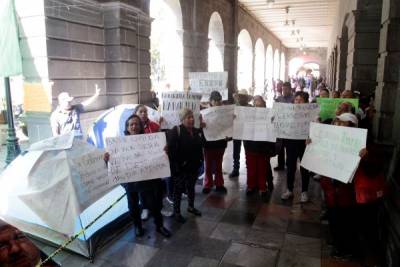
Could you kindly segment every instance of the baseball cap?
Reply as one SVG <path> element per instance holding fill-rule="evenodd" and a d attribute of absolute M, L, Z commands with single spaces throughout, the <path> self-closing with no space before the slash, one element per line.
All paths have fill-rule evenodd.
<path fill-rule="evenodd" d="M 65 92 L 61 92 L 58 96 L 58 101 L 61 102 L 69 102 L 73 100 L 73 97 L 70 96 L 69 93 Z"/>
<path fill-rule="evenodd" d="M 344 113 L 336 117 L 338 119 L 341 121 L 347 122 L 351 122 L 355 125 L 358 126 L 358 120 L 356 116 L 354 114 L 350 113 Z"/>

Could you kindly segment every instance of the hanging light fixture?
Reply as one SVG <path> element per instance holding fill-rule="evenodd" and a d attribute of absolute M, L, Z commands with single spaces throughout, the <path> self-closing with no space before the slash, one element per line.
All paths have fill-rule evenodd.
<path fill-rule="evenodd" d="M 284 26 L 289 26 L 289 21 L 288 17 L 289 11 L 289 6 L 286 6 L 285 9 L 286 14 L 286 18 Z"/>

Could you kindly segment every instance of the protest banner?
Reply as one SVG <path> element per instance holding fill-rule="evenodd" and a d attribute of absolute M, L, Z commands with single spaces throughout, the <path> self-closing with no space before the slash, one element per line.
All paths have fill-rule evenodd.
<path fill-rule="evenodd" d="M 329 125 L 317 123 L 311 123 L 310 128 L 310 135 L 311 143 L 307 146 L 301 162 L 301 166 L 311 171 L 321 175 L 347 183 L 351 182 L 360 161 L 359 153 L 361 149 L 366 147 L 367 130 L 358 128 Z"/>
<path fill-rule="evenodd" d="M 166 146 L 166 138 L 165 133 L 154 133 L 152 134 L 131 135 L 127 136 L 106 138 L 106 144 L 107 150 L 110 154 L 110 159 L 108 165 L 111 178 L 113 183 L 122 183 L 133 182 L 165 177 L 170 177 L 170 168 L 168 156 L 164 150 Z"/>
<path fill-rule="evenodd" d="M 359 104 L 359 100 L 357 99 L 352 99 L 332 98 L 317 98 L 317 102 L 320 106 L 320 115 L 319 115 L 322 121 L 326 120 L 327 119 L 332 119 L 336 117 L 336 110 L 339 104 L 344 102 L 348 102 L 352 104 L 356 111 L 357 109 L 358 111 Z"/>
<path fill-rule="evenodd" d="M 200 106 L 201 94 L 197 93 L 185 92 L 163 92 L 161 98 L 161 115 L 163 119 L 161 125 L 161 129 L 170 129 L 177 125 L 181 124 L 179 117 L 180 110 L 184 108 L 188 108 L 192 110 L 194 115 L 195 121 L 195 126 L 199 127 Z"/>
<path fill-rule="evenodd" d="M 226 106 L 220 106 L 212 107 L 202 110 L 201 113 L 204 122 L 206 126 L 203 130 L 204 135 L 207 141 L 214 141 L 224 139 L 227 137 L 232 137 L 233 131 L 233 122 L 235 105 L 228 105 Z"/>
<path fill-rule="evenodd" d="M 85 207 L 92 203 L 100 197 L 106 194 L 108 190 L 112 189 L 115 184 L 111 183 L 108 174 L 108 170 L 106 164 L 104 160 L 104 151 L 96 149 L 85 154 L 72 158 L 73 168 L 79 175 L 80 179 L 73 179 L 72 181 L 76 186 L 76 193 L 81 205 Z"/>
<path fill-rule="evenodd" d="M 310 122 L 316 120 L 319 114 L 319 105 L 315 103 L 309 104 L 295 104 L 277 103 L 275 102 L 273 106 L 274 120 L 274 125 L 276 132 L 276 137 L 279 138 L 301 140 L 307 139 L 309 135 Z"/>
<path fill-rule="evenodd" d="M 241 140 L 263 141 L 276 142 L 276 136 L 273 123 L 272 122 L 273 113 L 272 109 L 266 108 L 249 107 L 235 106 L 235 112 L 234 110 L 235 117 L 233 127 L 233 138 Z"/>
<path fill-rule="evenodd" d="M 190 89 L 192 92 L 201 93 L 202 95 L 201 102 L 209 102 L 210 93 L 213 91 L 218 91 L 222 96 L 222 100 L 228 100 L 228 91 L 227 86 L 228 72 L 189 72 L 189 77 Z"/>

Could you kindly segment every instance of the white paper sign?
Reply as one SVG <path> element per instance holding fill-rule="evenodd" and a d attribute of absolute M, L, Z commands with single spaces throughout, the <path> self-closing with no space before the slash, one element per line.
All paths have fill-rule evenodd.
<path fill-rule="evenodd" d="M 224 139 L 227 137 L 232 137 L 233 133 L 233 125 L 234 111 L 235 105 L 228 105 L 226 106 L 220 106 L 212 107 L 202 110 L 201 111 L 202 116 L 204 123 L 205 121 L 206 126 L 203 130 L 204 135 L 207 141 L 214 141 Z"/>
<path fill-rule="evenodd" d="M 249 107 L 235 106 L 235 116 L 233 128 L 233 138 L 241 140 L 263 141 L 276 142 L 276 137 L 273 123 L 272 122 L 273 113 L 272 109 L 267 108 Z"/>
<path fill-rule="evenodd" d="M 161 129 L 171 129 L 175 126 L 181 124 L 179 117 L 179 112 L 184 108 L 188 108 L 192 110 L 194 115 L 195 121 L 195 126 L 199 127 L 200 122 L 199 120 L 200 110 L 200 106 L 201 94 L 197 93 L 185 92 L 163 92 L 161 98 L 162 103 L 161 106 L 161 115 L 163 118 L 161 125 Z"/>
<path fill-rule="evenodd" d="M 74 134 L 75 133 L 71 132 L 63 135 L 57 136 L 42 140 L 38 142 L 31 144 L 31 145 L 28 150 L 31 151 L 41 151 L 60 150 L 67 149 L 71 148 L 73 143 L 74 138 Z"/>
<path fill-rule="evenodd" d="M 109 169 L 109 173 L 112 178 L 112 182 L 116 184 L 161 178 L 170 176 L 170 168 L 168 156 L 164 150 L 166 146 L 166 138 L 165 133 L 160 133 L 133 135 L 128 136 L 107 138 L 106 143 L 107 150 L 110 154 L 110 159 L 108 165 Z"/>
<path fill-rule="evenodd" d="M 351 182 L 360 161 L 359 152 L 361 149 L 366 147 L 367 130 L 365 129 L 329 125 L 317 123 L 311 123 L 310 130 L 310 138 L 312 142 L 307 147 L 301 162 L 301 166 L 318 174 L 347 183 Z"/>
<path fill-rule="evenodd" d="M 223 100 L 228 100 L 228 91 L 227 86 L 228 72 L 189 72 L 189 78 L 190 88 L 192 92 L 202 93 L 202 102 L 209 102 L 210 93 L 213 91 L 220 91 Z"/>
<path fill-rule="evenodd" d="M 308 104 L 293 104 L 279 103 L 275 102 L 273 106 L 274 114 L 274 125 L 276 132 L 276 137 L 279 138 L 289 139 L 304 140 L 308 138 L 309 134 L 310 122 L 314 121 L 318 118 L 320 109 L 318 104 L 314 103 Z"/>
<path fill-rule="evenodd" d="M 99 198 L 99 196 L 105 195 L 107 191 L 111 189 L 114 185 L 110 180 L 108 174 L 108 170 L 104 160 L 104 151 L 100 150 L 95 150 L 85 154 L 72 159 L 73 167 L 73 171 L 78 173 L 79 181 L 75 181 L 75 178 L 73 181 L 76 185 L 76 192 L 81 205 L 88 206 L 86 203 L 92 203 Z"/>

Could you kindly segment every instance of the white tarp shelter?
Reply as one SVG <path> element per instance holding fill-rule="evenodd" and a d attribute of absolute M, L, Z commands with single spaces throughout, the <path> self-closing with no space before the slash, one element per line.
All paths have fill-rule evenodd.
<path fill-rule="evenodd" d="M 68 149 L 49 150 L 49 146 L 45 142 L 40 146 L 31 146 L 33 149 L 16 158 L 0 176 L 0 217 L 5 221 L 15 226 L 21 230 L 33 236 L 57 245 L 64 243 L 66 239 L 76 233 L 89 224 L 113 203 L 126 193 L 122 187 L 104 183 L 94 184 L 84 180 L 76 165 L 76 158 L 92 155 L 100 155 L 105 152 L 93 146 L 75 138 Z M 126 196 L 96 222 L 81 236 L 68 246 L 67 249 L 87 257 L 93 257 L 96 250 L 110 240 L 130 222 L 128 212 Z M 94 180 L 102 178 L 100 172 Z M 50 142 L 57 144 L 53 137 Z"/>

